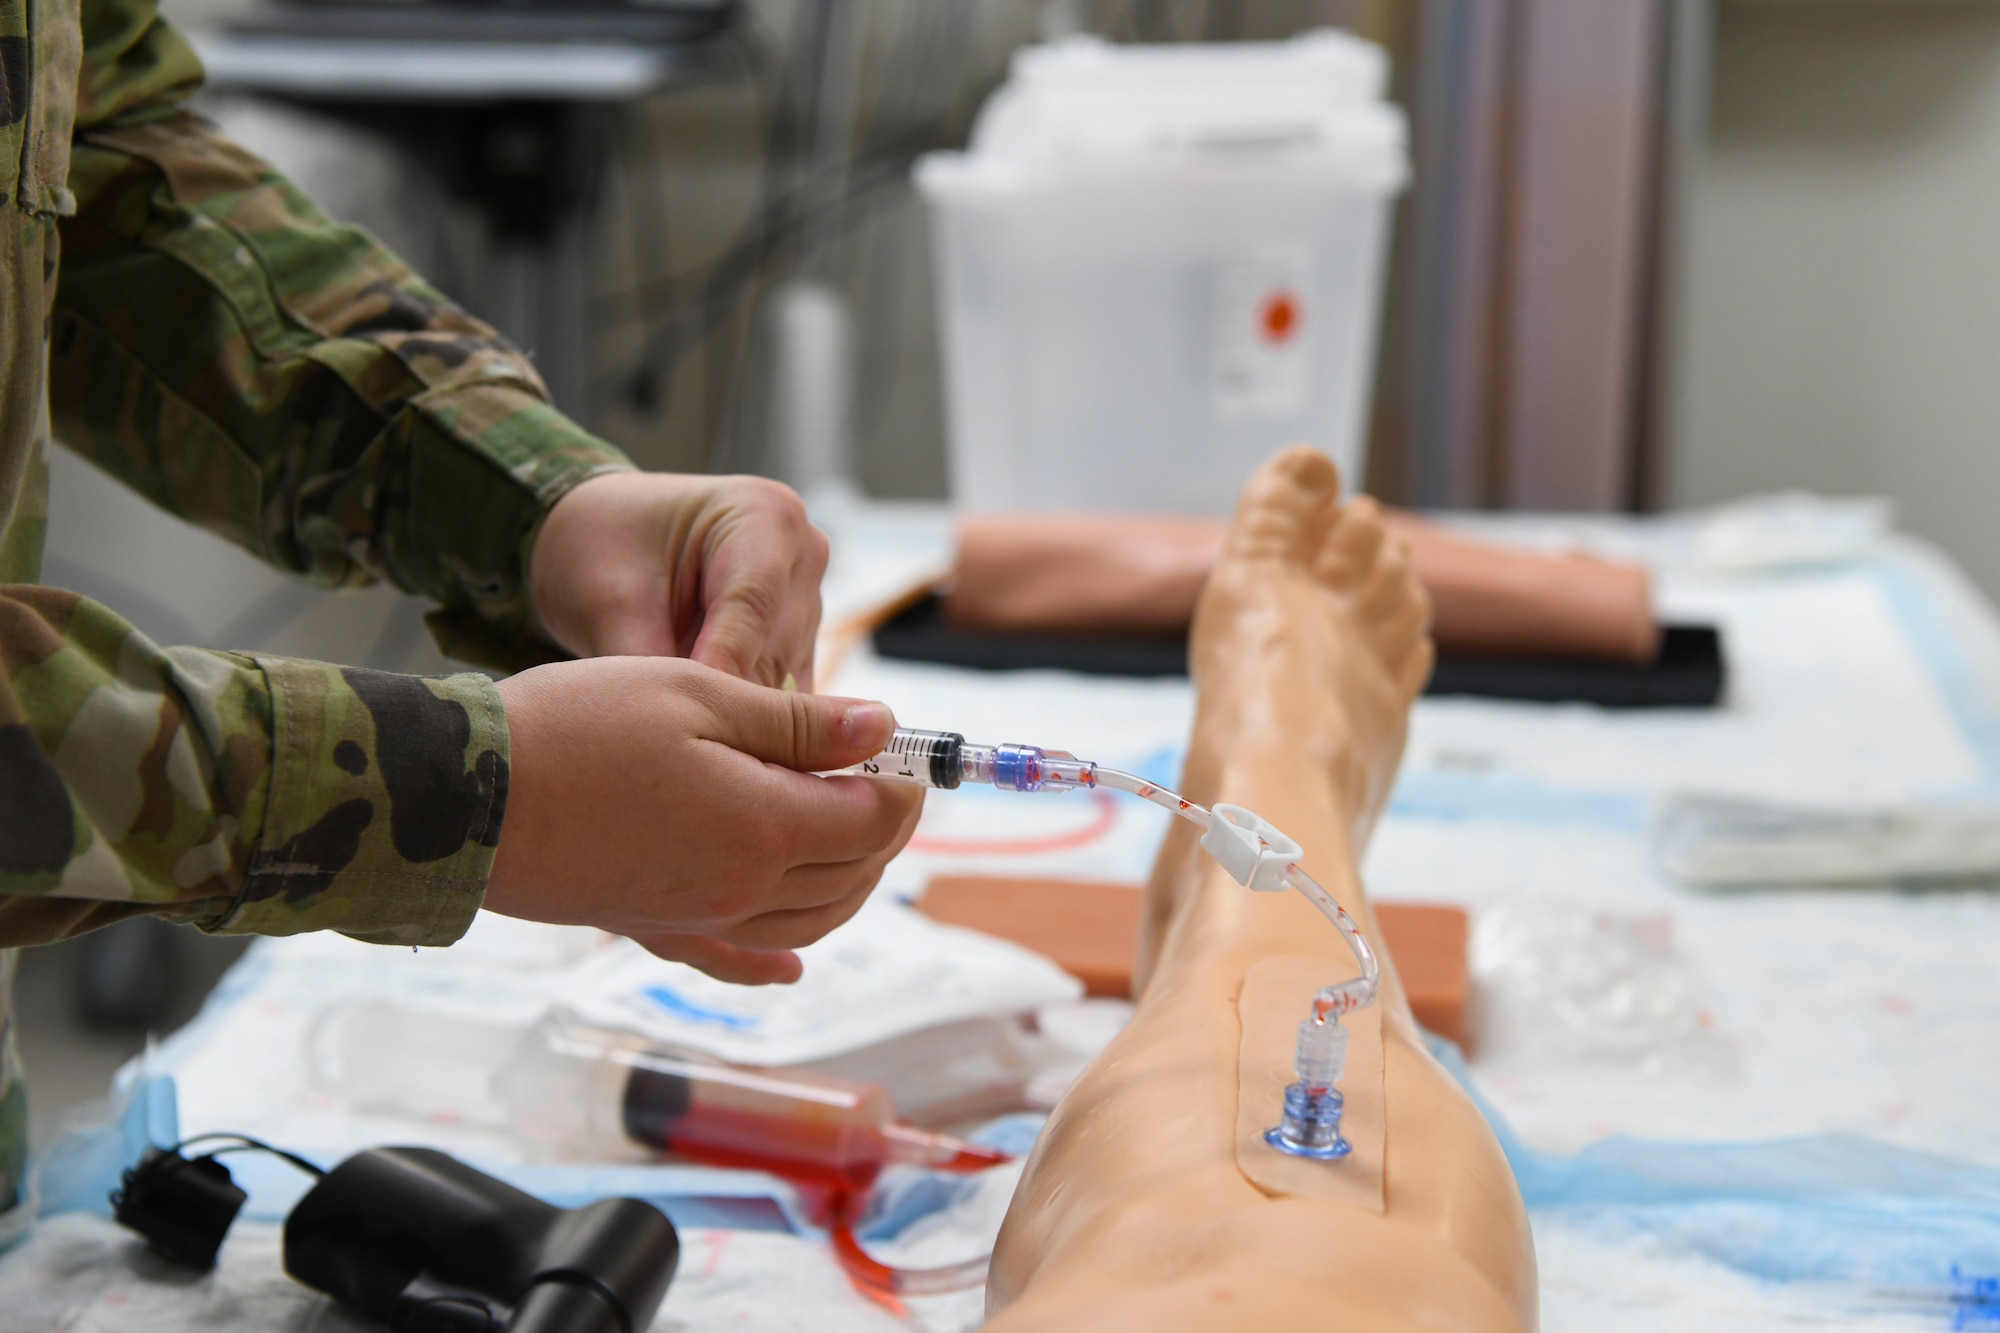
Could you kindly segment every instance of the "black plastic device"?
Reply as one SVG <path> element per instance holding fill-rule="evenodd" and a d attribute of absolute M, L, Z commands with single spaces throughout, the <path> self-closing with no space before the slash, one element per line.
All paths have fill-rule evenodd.
<path fill-rule="evenodd" d="M 290 1276 L 404 1333 L 636 1333 L 649 1327 L 677 1268 L 678 1236 L 667 1217 L 651 1204 L 628 1198 L 603 1199 L 575 1209 L 556 1208 L 433 1149 L 401 1147 L 368 1150 L 349 1158 L 326 1174 L 294 1208 L 284 1224 L 283 1263 Z"/>
<path fill-rule="evenodd" d="M 302 1158 L 244 1135 L 205 1135 L 230 1142 L 201 1156 L 185 1157 L 182 1150 L 201 1139 L 147 1151 L 111 1197 L 115 1218 L 175 1263 L 211 1269 L 224 1236 L 247 1197 L 217 1155 L 248 1150 L 272 1153 L 318 1178 L 283 1224 L 283 1263 L 291 1277 L 384 1324 L 394 1333 L 640 1333 L 649 1327 L 677 1271 L 679 1236 L 664 1213 L 642 1200 L 610 1197 L 571 1210 L 553 1206 L 436 1150 L 404 1146 L 366 1150 L 326 1172 Z"/>
<path fill-rule="evenodd" d="M 202 1270 L 212 1269 L 222 1241 L 248 1194 L 234 1183 L 228 1168 L 212 1155 L 188 1159 L 175 1149 L 154 1147 L 135 1165 L 124 1172 L 120 1188 L 110 1196 L 116 1222 L 146 1238 L 155 1250 L 175 1263 Z"/>

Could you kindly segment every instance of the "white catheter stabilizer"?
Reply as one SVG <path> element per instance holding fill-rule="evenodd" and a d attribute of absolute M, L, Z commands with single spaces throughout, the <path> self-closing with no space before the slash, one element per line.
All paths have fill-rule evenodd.
<path fill-rule="evenodd" d="M 1257 892 L 1283 892 L 1288 888 L 1287 867 L 1298 862 L 1303 856 L 1302 846 L 1250 810 L 1222 802 L 1211 809 L 1212 818 L 1201 841 L 1202 848 L 1239 883 Z"/>

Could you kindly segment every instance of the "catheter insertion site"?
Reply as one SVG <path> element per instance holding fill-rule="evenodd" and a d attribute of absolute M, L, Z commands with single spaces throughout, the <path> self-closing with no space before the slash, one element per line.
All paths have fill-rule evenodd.
<path fill-rule="evenodd" d="M 1369 942 L 1339 903 L 1301 868 L 1302 847 L 1253 813 L 1240 807 L 1219 803 L 1212 811 L 1143 778 L 1057 751 L 1022 744 L 983 745 L 968 743 L 960 733 L 898 728 L 887 749 L 842 773 L 947 790 L 972 782 L 1020 793 L 1098 788 L 1127 791 L 1203 828 L 1202 847 L 1240 883 L 1256 891 L 1296 890 L 1322 912 L 1342 935 L 1360 967 L 1360 975 L 1319 989 L 1299 1027 L 1293 1065 L 1297 1080 L 1287 1091 L 1282 1122 L 1264 1136 L 1273 1149 L 1293 1155 L 1330 1160 L 1345 1156 L 1351 1148 L 1338 1132 L 1342 1098 L 1336 1086 L 1343 1072 L 1348 1037 L 1339 1017 L 1375 1001 L 1380 968 Z"/>

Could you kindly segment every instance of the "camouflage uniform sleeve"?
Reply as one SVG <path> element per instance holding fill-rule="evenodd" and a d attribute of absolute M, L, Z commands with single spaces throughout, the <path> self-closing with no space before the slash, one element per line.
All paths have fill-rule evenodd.
<path fill-rule="evenodd" d="M 57 437 L 154 500 L 284 568 L 330 586 L 384 579 L 436 601 L 442 621 L 495 660 L 537 655 L 523 575 L 539 520 L 564 492 L 625 460 L 553 411 L 529 363 L 359 232 L 331 224 L 267 166 L 224 142 L 176 103 L 199 83 L 198 63 L 145 0 L 82 0 L 84 48 L 68 182 L 77 210 L 61 223 L 62 262 L 49 332 L 50 413 Z M 461 934 L 479 905 L 505 808 L 507 729 L 497 691 L 479 674 L 424 680 L 280 659 L 157 647 L 100 605 L 53 589 L 0 586 L 0 946 L 44 941 L 142 911 L 162 912 L 216 931 L 274 933 L 331 927 L 370 941 L 443 944 Z"/>
<path fill-rule="evenodd" d="M 86 0 L 84 61 L 69 182 L 78 210 L 62 223 L 62 261 L 51 333 L 50 393 L 56 437 L 153 500 L 280 567 L 330 587 L 382 579 L 436 602 L 432 628 L 453 655 L 503 669 L 547 659 L 526 594 L 525 569 L 542 516 L 581 480 L 631 464 L 555 410 L 527 357 L 431 288 L 364 232 L 331 222 L 281 176 L 175 104 L 199 83 L 199 67 L 186 43 L 138 0 Z"/>
<path fill-rule="evenodd" d="M 45 942 L 142 912 L 158 912 L 216 932 L 274 934 L 332 927 L 370 942 L 437 945 L 459 937 L 479 906 L 506 805 L 506 727 L 498 694 L 481 674 L 427 679 L 281 659 L 156 646 L 103 606 L 70 593 L 31 585 L 0 586 L 0 947 Z"/>

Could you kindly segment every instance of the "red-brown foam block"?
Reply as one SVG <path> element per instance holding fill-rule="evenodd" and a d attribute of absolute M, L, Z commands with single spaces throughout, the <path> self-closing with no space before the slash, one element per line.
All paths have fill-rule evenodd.
<path fill-rule="evenodd" d="M 1124 883 L 1040 878 L 945 876 L 932 879 L 916 906 L 934 919 L 1008 939 L 1047 957 L 1083 982 L 1089 995 L 1123 998 L 1131 994 L 1133 964 L 1143 896 L 1138 886 Z M 1465 1046 L 1469 976 L 1467 961 L 1468 918 L 1463 908 L 1443 905 L 1384 903 L 1373 905 L 1382 936 L 1380 944 L 1392 959 L 1418 1022 L 1428 1029 Z"/>
<path fill-rule="evenodd" d="M 1143 893 L 1136 884 L 1039 878 L 944 876 L 931 879 L 916 907 L 934 919 L 1008 939 L 1046 957 L 1083 982 L 1088 995 L 1124 998 L 1130 996 Z"/>
<path fill-rule="evenodd" d="M 1416 1020 L 1426 1029 L 1450 1040 L 1470 1053 L 1467 1011 L 1470 988 L 1468 957 L 1469 918 L 1464 908 L 1448 905 L 1397 903 L 1373 903 L 1384 947 L 1394 964 Z"/>

